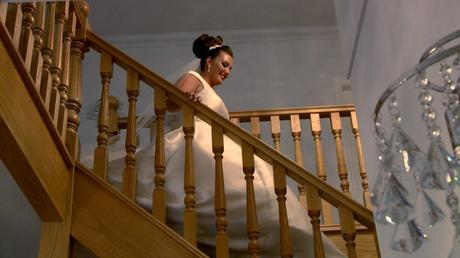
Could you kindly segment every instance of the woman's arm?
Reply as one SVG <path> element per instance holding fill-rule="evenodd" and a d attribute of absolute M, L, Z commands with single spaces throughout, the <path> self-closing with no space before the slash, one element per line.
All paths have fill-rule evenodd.
<path fill-rule="evenodd" d="M 189 74 L 188 73 L 184 75 L 175 83 L 176 86 L 186 94 L 189 99 L 195 102 L 200 102 L 201 100 L 200 98 L 195 95 L 202 90 L 203 86 L 199 80 L 199 79 L 194 76 L 195 75 Z M 166 107 L 169 112 L 176 112 L 180 110 L 181 108 L 180 106 L 168 99 L 166 101 Z"/>

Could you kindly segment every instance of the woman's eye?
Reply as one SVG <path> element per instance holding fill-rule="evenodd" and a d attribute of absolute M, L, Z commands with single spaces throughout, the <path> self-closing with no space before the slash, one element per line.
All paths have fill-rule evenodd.
<path fill-rule="evenodd" d="M 223 62 L 221 63 L 223 68 L 229 68 L 229 70 L 232 70 L 232 68 L 230 64 L 231 63 L 225 62 Z"/>

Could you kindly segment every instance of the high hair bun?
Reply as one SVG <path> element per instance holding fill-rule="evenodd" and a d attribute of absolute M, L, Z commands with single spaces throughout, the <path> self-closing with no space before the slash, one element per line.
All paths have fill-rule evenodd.
<path fill-rule="evenodd" d="M 198 59 L 206 58 L 209 52 L 209 48 L 216 45 L 222 45 L 223 41 L 222 37 L 218 36 L 214 37 L 207 34 L 203 34 L 197 38 L 193 43 L 193 52 Z"/>

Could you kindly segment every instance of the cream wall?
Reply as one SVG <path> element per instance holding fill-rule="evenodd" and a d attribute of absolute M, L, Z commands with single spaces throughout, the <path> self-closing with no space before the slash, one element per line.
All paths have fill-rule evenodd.
<path fill-rule="evenodd" d="M 355 58 L 350 78 L 353 88 L 353 98 L 358 110 L 367 166 L 371 185 L 373 185 L 377 172 L 376 151 L 373 137 L 372 114 L 376 101 L 387 86 L 402 73 L 416 64 L 420 56 L 427 47 L 446 34 L 455 30 L 459 29 L 460 19 L 459 13 L 460 5 L 459 0 L 446 0 L 440 1 L 424 0 L 372 1 L 344 1 L 336 0 L 335 5 L 342 50 L 346 59 L 350 60 L 355 38 L 348 34 L 356 32 L 361 8 L 367 2 L 361 33 L 357 45 Z M 388 244 L 393 231 L 393 227 L 387 226 L 378 226 L 382 257 L 447 257 L 452 243 L 452 225 L 447 217 L 442 224 L 433 228 L 428 243 L 416 253 L 410 254 L 396 252 L 389 249 Z M 409 92 L 401 96 L 401 104 L 403 112 L 403 119 L 414 121 L 420 117 L 421 109 L 416 103 L 414 94 Z M 417 126 L 410 125 L 405 128 L 414 138 L 424 139 L 425 129 L 421 123 Z M 438 204 L 449 214 L 445 206 L 445 198 L 443 192 L 432 192 Z M 420 139 L 421 146 L 426 147 L 427 143 Z"/>

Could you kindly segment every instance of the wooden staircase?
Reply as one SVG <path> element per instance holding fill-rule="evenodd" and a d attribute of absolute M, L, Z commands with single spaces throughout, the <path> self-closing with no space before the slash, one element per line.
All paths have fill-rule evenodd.
<path fill-rule="evenodd" d="M 1 81 L 0 88 L 0 127 L 1 135 L 0 154 L 1 158 L 42 220 L 42 227 L 39 257 L 68 257 L 71 240 L 70 236 L 88 248 L 99 257 L 152 257 L 152 253 L 157 257 L 207 257 L 205 255 L 152 216 L 102 181 L 72 159 L 60 137 L 49 114 L 46 110 L 30 76 L 3 24 L 0 24 L 1 41 L 0 48 L 1 66 L 0 73 L 2 78 L 9 78 Z"/>
<path fill-rule="evenodd" d="M 134 203 L 83 166 L 77 164 L 75 168 L 73 210 L 71 236 L 86 247 L 99 257 L 152 257 L 152 254 L 167 257 L 207 257 L 205 255 L 163 224 L 153 217 L 144 209 Z M 158 250 L 166 250 L 163 254 Z"/>
<path fill-rule="evenodd" d="M 184 133 L 193 131 L 193 117 L 197 116 L 212 125 L 214 134 L 217 139 L 225 135 L 242 144 L 245 163 L 245 174 L 250 172 L 255 154 L 274 166 L 277 193 L 282 200 L 286 175 L 305 188 L 303 197 L 313 225 L 316 257 L 322 257 L 321 229 L 350 257 L 379 257 L 372 211 L 350 198 L 349 194 L 340 192 L 303 168 L 299 161 L 293 161 L 203 105 L 192 103 L 175 87 L 90 31 L 87 21 L 88 7 L 84 1 L 72 1 L 46 2 L 41 1 L 34 3 L 0 3 L 0 78 L 8 78 L 0 80 L 0 157 L 42 220 L 39 257 L 75 257 L 86 256 L 76 246 L 83 246 L 87 254 L 102 257 L 208 257 L 197 248 L 195 214 L 193 208 L 193 189 L 188 192 L 190 198 L 185 204 L 188 208 L 184 221 L 184 235 L 180 236 L 165 225 L 165 194 L 162 189 L 165 160 L 160 158 L 155 161 L 156 181 L 153 204 L 155 213 L 150 214 L 134 202 L 135 184 L 135 171 L 133 157 L 135 150 L 135 104 L 139 91 L 139 81 L 143 82 L 155 91 L 156 139 L 164 139 L 164 117 L 166 96 L 182 107 L 184 115 Z M 127 157 L 126 180 L 122 192 L 118 192 L 107 183 L 107 148 L 109 117 L 109 87 L 115 63 L 128 73 L 127 91 L 130 112 L 127 121 Z M 101 56 L 101 75 L 102 81 L 98 144 L 95 154 L 94 171 L 90 171 L 78 162 L 80 150 L 78 135 L 79 113 L 81 106 L 82 60 L 87 50 L 98 51 Z M 321 213 L 326 205 L 338 211 L 339 223 L 335 225 L 320 225 Z M 289 235 L 281 229 L 283 257 L 293 257 L 288 247 Z M 247 230 L 251 232 L 257 231 L 257 211 L 251 210 L 248 219 L 250 226 Z M 216 257 L 229 257 L 224 242 L 217 240 Z M 286 207 L 280 202 L 280 218 L 281 228 L 287 228 Z M 248 207 L 255 207 L 254 193 L 248 192 Z M 159 140 L 157 144 L 156 156 L 161 156 L 165 145 Z M 185 173 L 188 178 L 193 177 L 193 167 L 187 167 Z M 193 180 L 184 182 L 185 188 L 194 189 Z M 225 202 L 216 204 L 216 209 L 225 210 Z M 217 182 L 216 189 L 224 189 L 223 182 Z M 192 159 L 193 153 L 187 151 L 185 159 Z M 216 149 L 223 148 L 219 141 L 215 141 Z M 346 181 L 345 171 L 341 171 L 341 180 Z M 364 204 L 368 203 L 368 190 L 364 197 Z M 189 137 L 186 146 L 191 146 L 193 138 Z M 257 245 L 257 239 L 252 239 L 253 247 Z M 216 170 L 216 174 L 222 174 L 223 170 Z M 251 183 L 249 179 L 246 183 L 250 189 Z M 225 220 L 225 213 L 219 220 Z"/>

